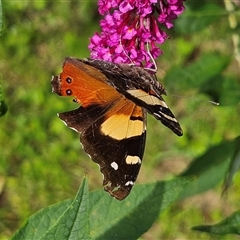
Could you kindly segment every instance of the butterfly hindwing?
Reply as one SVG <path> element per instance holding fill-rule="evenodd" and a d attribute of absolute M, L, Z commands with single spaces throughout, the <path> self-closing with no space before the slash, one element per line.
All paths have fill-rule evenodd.
<path fill-rule="evenodd" d="M 99 164 L 100 169 L 104 176 L 103 184 L 106 191 L 107 191 L 113 196 L 120 200 L 124 199 L 130 192 L 137 177 L 141 164 L 143 156 L 146 136 L 145 117 L 144 110 L 127 100 L 125 106 L 116 103 L 117 106 L 110 106 L 113 108 L 107 109 L 103 109 L 99 106 L 90 106 L 86 108 L 81 107 L 76 110 L 59 114 L 59 116 L 68 126 L 81 132 L 81 142 L 85 150 L 91 157 L 93 161 Z M 124 110 L 128 110 L 132 108 L 132 113 L 128 115 L 124 115 Z M 94 116 L 94 111 L 101 113 L 98 117 Z M 116 111 L 118 106 L 120 111 Z M 111 116 L 106 115 L 111 112 Z"/>

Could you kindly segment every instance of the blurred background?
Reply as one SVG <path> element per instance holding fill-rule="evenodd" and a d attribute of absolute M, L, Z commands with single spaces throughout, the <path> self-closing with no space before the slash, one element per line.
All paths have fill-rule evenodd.
<path fill-rule="evenodd" d="M 89 57 L 88 49 L 89 39 L 99 28 L 100 17 L 97 10 L 97 1 L 37 1 L 33 0 L 16 1 L 6 0 L 2 2 L 3 14 L 3 28 L 0 38 L 0 78 L 4 100 L 8 106 L 8 112 L 0 120 L 0 239 L 6 239 L 21 226 L 28 217 L 40 209 L 68 198 L 74 197 L 85 174 L 89 178 L 90 190 L 102 188 L 102 176 L 97 165 L 91 161 L 81 148 L 78 134 L 65 126 L 57 117 L 57 113 L 77 108 L 76 104 L 51 92 L 51 77 L 59 74 L 65 56 Z M 235 11 L 230 19 L 226 2 L 219 0 L 209 0 L 207 1 L 186 1 L 186 11 L 174 22 L 175 27 L 166 31 L 170 37 L 161 48 L 165 53 L 158 60 L 158 78 L 164 85 L 169 94 L 165 100 L 181 124 L 184 133 L 183 137 L 178 137 L 151 116 L 148 116 L 148 134 L 144 160 L 136 184 L 171 179 L 186 170 L 192 161 L 205 153 L 208 149 L 225 141 L 231 141 L 239 135 L 240 131 L 240 96 L 240 73 L 239 46 L 236 42 L 240 27 L 240 19 L 239 0 L 232 5 Z M 217 237 L 193 231 L 189 228 L 196 225 L 217 223 L 240 207 L 239 195 L 240 191 L 240 176 L 238 172 L 226 198 L 222 198 L 221 193 L 223 178 L 213 186 L 207 186 L 205 191 L 172 205 L 141 239 L 218 239 Z M 211 100 L 221 103 L 218 107 L 205 100 Z M 233 239 L 233 236 L 226 236 L 220 239 Z M 221 171 L 227 172 L 227 163 Z M 218 174 L 218 167 L 213 174 Z M 212 158 L 213 163 L 218 155 Z"/>

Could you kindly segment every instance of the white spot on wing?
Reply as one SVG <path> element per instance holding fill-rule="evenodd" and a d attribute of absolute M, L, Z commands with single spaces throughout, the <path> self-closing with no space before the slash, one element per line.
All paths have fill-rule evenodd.
<path fill-rule="evenodd" d="M 129 181 L 127 182 L 126 182 L 125 186 L 132 185 L 133 187 L 134 183 L 133 181 Z"/>
<path fill-rule="evenodd" d="M 111 166 L 114 170 L 118 170 L 118 164 L 116 162 L 112 162 L 111 165 Z"/>

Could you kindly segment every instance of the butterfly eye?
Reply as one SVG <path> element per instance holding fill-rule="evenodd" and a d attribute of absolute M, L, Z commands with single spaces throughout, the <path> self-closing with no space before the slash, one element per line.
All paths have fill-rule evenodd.
<path fill-rule="evenodd" d="M 71 83 L 72 81 L 72 79 L 68 77 L 67 76 L 66 81 L 67 83 Z"/>
<path fill-rule="evenodd" d="M 67 91 L 66 89 L 66 93 L 69 97 L 69 95 L 72 95 L 72 90 L 68 89 Z"/>

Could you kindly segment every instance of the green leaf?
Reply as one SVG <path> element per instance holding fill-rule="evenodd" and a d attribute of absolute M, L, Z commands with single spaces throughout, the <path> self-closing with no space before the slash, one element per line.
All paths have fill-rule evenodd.
<path fill-rule="evenodd" d="M 201 87 L 200 92 L 203 92 L 211 96 L 214 100 L 215 101 L 219 102 L 221 106 L 226 106 L 235 105 L 239 103 L 240 101 L 240 85 L 238 79 L 239 78 L 235 78 L 228 76 L 228 77 L 220 75 L 218 75 L 208 81 Z"/>
<path fill-rule="evenodd" d="M 24 226 L 17 232 L 16 232 L 12 238 L 12 240 L 29 239 L 89 239 L 89 219 L 88 192 L 88 188 L 86 179 L 84 179 L 76 197 L 73 201 L 71 200 L 67 200 L 41 210 L 29 218 Z"/>
<path fill-rule="evenodd" d="M 1 35 L 3 24 L 3 19 L 2 6 L 2 1 L 0 0 L 0 37 Z"/>
<path fill-rule="evenodd" d="M 219 223 L 215 225 L 206 225 L 196 226 L 191 229 L 196 230 L 203 232 L 207 232 L 213 234 L 225 235 L 226 234 L 236 234 L 240 235 L 240 211 L 237 211 Z"/>
<path fill-rule="evenodd" d="M 107 195 L 102 191 L 93 192 L 90 198 L 90 213 L 91 237 L 94 239 L 137 239 L 150 228 L 161 212 L 174 201 L 175 201 L 182 189 L 190 182 L 189 178 L 181 178 L 166 182 L 158 182 L 135 186 L 129 196 L 124 200 L 120 202 Z"/>
<path fill-rule="evenodd" d="M 6 113 L 8 109 L 8 108 L 4 100 L 2 100 L 2 91 L 1 82 L 0 84 L 0 117 L 6 114 Z M 2 7 L 2 1 L 0 0 L 0 37 L 1 35 L 3 23 L 2 18 L 3 20 Z"/>
<path fill-rule="evenodd" d="M 24 226 L 13 235 L 12 240 L 20 239 L 135 239 L 139 237 L 150 228 L 161 212 L 174 201 L 185 186 L 190 182 L 189 178 L 180 178 L 166 182 L 159 182 L 135 186 L 132 191 L 129 197 L 122 201 L 119 201 L 112 197 L 102 190 L 92 192 L 88 195 L 86 181 L 84 180 L 75 200 L 67 200 L 41 210 L 29 218 Z"/>
<path fill-rule="evenodd" d="M 230 166 L 226 177 L 224 183 L 223 193 L 227 191 L 230 186 L 231 185 L 234 174 L 239 170 L 240 166 L 240 136 L 235 139 L 235 145 L 234 152 L 232 156 Z"/>
<path fill-rule="evenodd" d="M 6 113 L 8 109 L 7 105 L 3 99 L 2 98 L 2 90 L 1 81 L 0 83 L 0 117 L 6 114 Z"/>
<path fill-rule="evenodd" d="M 6 114 L 8 110 L 7 103 L 6 105 L 5 101 L 1 100 L 3 101 L 0 101 L 0 117 Z"/>
<path fill-rule="evenodd" d="M 175 24 L 176 30 L 177 31 L 183 34 L 188 34 L 201 31 L 202 30 L 217 21 L 223 16 L 221 15 L 227 15 L 226 10 L 220 7 L 220 5 L 214 2 L 206 1 L 199 1 L 199 5 L 197 1 L 191 2 L 193 3 L 192 5 L 190 1 L 186 3 L 186 9 L 183 14 L 181 14 L 178 20 Z"/>
<path fill-rule="evenodd" d="M 223 101 L 222 103 L 221 97 L 222 93 L 226 90 L 223 89 L 223 84 L 225 80 L 224 77 L 219 74 L 210 79 L 206 82 L 200 87 L 199 92 L 204 93 L 209 95 L 213 101 L 220 103 L 221 106 L 223 106 Z"/>
<path fill-rule="evenodd" d="M 222 106 L 237 105 L 240 101 L 240 88 L 239 79 L 236 78 L 236 79 L 229 77 L 224 79 L 222 86 L 222 90 L 221 93 L 219 97 L 219 101 L 221 105 Z"/>
<path fill-rule="evenodd" d="M 181 174 L 181 176 L 195 176 L 195 179 L 184 189 L 179 198 L 182 199 L 203 192 L 212 188 L 216 186 L 219 182 L 223 180 L 228 167 L 230 163 L 230 159 L 234 151 L 235 141 L 227 141 L 222 143 L 217 146 L 212 147 L 206 152 L 201 156 L 195 159 L 186 171 Z"/>
<path fill-rule="evenodd" d="M 204 84 L 208 84 L 208 81 L 218 75 L 221 74 L 228 64 L 230 59 L 225 56 L 217 54 L 210 53 L 206 54 L 200 56 L 197 61 L 186 67 L 180 67 L 174 68 L 169 71 L 168 72 L 164 81 L 165 85 L 173 89 L 177 87 L 176 90 L 181 91 L 181 89 L 188 90 L 186 89 L 198 88 L 202 87 Z M 176 85 L 177 80 L 180 84 Z"/>

